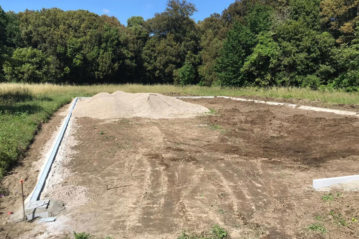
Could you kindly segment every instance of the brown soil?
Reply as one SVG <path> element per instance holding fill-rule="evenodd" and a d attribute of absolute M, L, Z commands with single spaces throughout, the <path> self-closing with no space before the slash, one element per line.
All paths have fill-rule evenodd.
<path fill-rule="evenodd" d="M 335 192 L 322 199 L 327 193 L 312 191 L 312 179 L 317 178 L 357 174 L 359 170 L 359 118 L 337 116 L 332 114 L 312 112 L 259 104 L 236 102 L 224 99 L 190 100 L 217 112 L 213 115 L 188 119 L 163 119 L 159 120 L 135 118 L 108 122 L 87 118 L 77 118 L 76 142 L 73 158 L 67 165 L 72 173 L 63 183 L 61 187 L 72 186 L 87 187 L 87 202 L 64 212 L 61 228 L 63 234 L 84 231 L 99 236 L 110 236 L 114 238 L 176 238 L 182 231 L 193 232 L 205 231 L 216 224 L 226 228 L 233 238 L 359 238 L 359 192 Z M 24 228 L 18 225 L 17 233 L 9 232 L 11 224 L 4 227 L 0 235 L 8 234 L 10 238 L 18 238 Z M 326 233 L 315 232 L 313 225 L 319 224 L 326 228 Z M 2 209 L 8 209 L 8 204 Z"/>

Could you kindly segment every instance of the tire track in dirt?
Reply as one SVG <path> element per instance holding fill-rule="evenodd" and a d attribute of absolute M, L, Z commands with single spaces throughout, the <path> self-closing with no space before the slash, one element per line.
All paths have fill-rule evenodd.
<path fill-rule="evenodd" d="M 317 175 L 335 174 L 352 172 L 357 166 L 355 143 L 359 138 L 358 127 L 351 118 L 341 118 L 313 113 L 300 113 L 294 109 L 246 104 L 216 99 L 196 101 L 216 110 L 217 114 L 193 119 L 154 120 L 142 119 L 120 120 L 116 122 L 105 122 L 81 118 L 78 153 L 70 166 L 75 172 L 73 180 L 69 184 L 73 183 L 87 187 L 93 199 L 85 206 L 71 211 L 71 231 L 86 231 L 99 237 L 110 236 L 114 238 L 177 238 L 182 230 L 199 232 L 206 231 L 212 226 L 217 224 L 227 229 L 234 238 L 315 238 L 315 234 L 310 234 L 307 229 L 317 215 L 332 210 L 321 198 L 321 193 L 313 192 L 310 188 L 311 178 Z M 334 208 L 343 215 L 351 216 L 358 212 L 355 195 L 347 194 L 349 199 L 343 200 Z M 354 238 L 356 231 L 348 227 L 327 226 L 333 238 Z M 316 167 L 309 166 L 309 162 L 316 162 Z M 339 163 L 346 162 L 345 167 L 338 167 Z M 350 211 L 346 209 L 346 205 L 350 205 Z M 352 160 L 343 157 L 352 156 Z M 326 167 L 319 167 L 324 162 Z M 347 133 L 347 137 L 341 133 Z"/>

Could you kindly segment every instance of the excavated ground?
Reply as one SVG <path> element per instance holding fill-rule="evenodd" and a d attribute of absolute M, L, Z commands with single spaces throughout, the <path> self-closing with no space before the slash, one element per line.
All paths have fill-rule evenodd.
<path fill-rule="evenodd" d="M 357 174 L 359 170 L 359 118 L 338 116 L 332 114 L 311 112 L 281 107 L 219 99 L 187 100 L 205 106 L 213 111 L 212 115 L 188 119 L 122 119 L 111 122 L 87 118 L 76 118 L 73 133 L 76 141 L 71 148 L 71 158 L 64 166 L 72 172 L 48 193 L 50 198 L 63 200 L 67 188 L 86 188 L 86 199 L 80 204 L 69 205 L 55 224 L 39 225 L 23 223 L 19 224 L 4 223 L 0 231 L 0 238 L 25 238 L 29 235 L 40 238 L 59 238 L 71 235 L 73 231 L 84 231 L 100 237 L 109 236 L 113 238 L 175 238 L 183 232 L 203 232 L 217 224 L 227 229 L 233 238 L 359 238 L 359 192 L 316 192 L 311 189 L 312 179 Z M 15 201 L 9 196 L 1 199 L 1 211 L 14 210 Z M 10 191 L 14 190 L 15 185 L 8 185 Z M 76 198 L 76 193 L 71 192 L 72 197 Z M 7 219 L 3 213 L 1 220 Z"/>

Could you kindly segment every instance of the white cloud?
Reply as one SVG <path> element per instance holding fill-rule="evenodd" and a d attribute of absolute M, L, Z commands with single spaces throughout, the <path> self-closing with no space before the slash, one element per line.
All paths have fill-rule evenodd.
<path fill-rule="evenodd" d="M 110 10 L 108 9 L 104 9 L 101 11 L 105 14 L 109 14 L 110 12 Z"/>

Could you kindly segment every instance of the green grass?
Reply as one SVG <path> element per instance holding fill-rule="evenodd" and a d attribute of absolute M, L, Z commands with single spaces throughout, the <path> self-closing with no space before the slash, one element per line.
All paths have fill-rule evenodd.
<path fill-rule="evenodd" d="M 359 93 L 348 93 L 340 91 L 315 91 L 307 89 L 287 88 L 271 88 L 267 89 L 249 88 L 227 88 L 211 87 L 189 86 L 182 87 L 170 85 L 138 85 L 134 84 L 79 86 L 43 84 L 22 84 L 0 83 L 0 179 L 18 160 L 22 158 L 42 123 L 48 121 L 52 114 L 65 104 L 70 102 L 73 97 L 78 96 L 90 96 L 100 92 L 113 92 L 119 90 L 133 93 L 140 92 L 151 92 L 172 95 L 211 95 L 216 96 L 220 95 L 286 99 L 305 99 L 311 101 L 318 101 L 327 104 L 359 104 Z"/>
<path fill-rule="evenodd" d="M 312 224 L 307 228 L 310 230 L 315 232 L 326 233 L 327 231 L 327 229 L 321 224 L 318 223 L 314 223 Z"/>
<path fill-rule="evenodd" d="M 90 239 L 91 237 L 91 235 L 87 233 L 81 232 L 83 233 L 78 233 L 74 232 L 74 239 Z"/>
<path fill-rule="evenodd" d="M 181 236 L 180 236 L 176 239 L 225 239 L 229 238 L 229 236 L 228 232 L 224 229 L 217 225 L 213 226 L 211 231 L 206 233 L 196 234 L 188 234 L 183 232 Z"/>
<path fill-rule="evenodd" d="M 333 210 L 331 210 L 329 214 L 332 218 L 335 224 L 342 226 L 347 226 L 347 222 L 345 218 L 344 219 L 343 215 Z"/>

